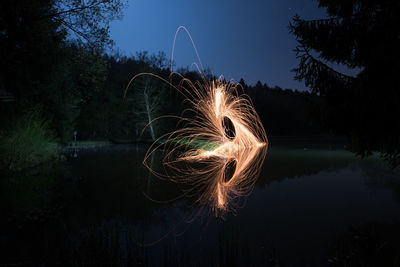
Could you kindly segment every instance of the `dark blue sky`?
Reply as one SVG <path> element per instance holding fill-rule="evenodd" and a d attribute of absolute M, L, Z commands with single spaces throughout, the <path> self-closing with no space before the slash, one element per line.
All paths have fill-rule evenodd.
<path fill-rule="evenodd" d="M 295 39 L 288 31 L 289 20 L 297 13 L 305 19 L 325 18 L 325 10 L 317 8 L 317 1 L 313 0 L 179 0 L 168 1 L 164 0 L 130 0 L 128 9 L 124 13 L 124 19 L 111 23 L 111 37 L 116 43 L 115 47 L 128 56 L 144 50 L 151 52 L 164 51 L 170 59 L 173 39 L 176 29 L 181 25 L 187 27 L 193 37 L 203 63 L 204 67 L 210 67 L 216 76 L 222 75 L 228 80 L 232 78 L 237 82 L 242 76 L 247 84 L 255 84 L 258 79 L 272 86 L 278 85 L 284 88 L 305 90 L 305 85 L 293 80 L 294 74 L 290 70 L 297 66 L 298 62 L 293 51 L 296 45 Z M 178 37 L 175 49 L 175 58 L 176 66 L 188 66 L 197 61 L 189 40 L 182 30 Z"/>

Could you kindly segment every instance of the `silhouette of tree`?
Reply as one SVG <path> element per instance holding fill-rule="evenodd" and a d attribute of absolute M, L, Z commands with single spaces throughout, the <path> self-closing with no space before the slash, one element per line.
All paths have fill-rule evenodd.
<path fill-rule="evenodd" d="M 245 82 L 243 78 L 242 77 L 239 81 L 239 85 L 242 86 L 245 91 L 247 91 L 245 90 L 249 87 L 248 86 Z"/>
<path fill-rule="evenodd" d="M 258 80 L 255 86 L 255 87 L 259 89 L 263 88 L 263 86 L 260 80 Z"/>
<path fill-rule="evenodd" d="M 44 111 L 47 118 L 53 121 L 52 125 L 60 138 L 64 141 L 71 137 L 75 121 L 83 104 L 88 103 L 94 92 L 100 90 L 100 86 L 104 82 L 106 66 L 102 56 L 105 47 L 111 43 L 108 26 L 111 19 L 119 18 L 122 14 L 123 0 L 87 0 L 83 1 L 69 0 L 1 0 L 0 8 L 0 91 L 12 95 L 13 102 L 5 108 L 1 107 L 0 123 L 3 127 L 10 120 L 10 116 L 16 115 L 37 106 Z"/>
<path fill-rule="evenodd" d="M 304 81 L 306 85 L 315 93 L 324 97 L 326 105 L 323 124 L 337 133 L 349 136 L 352 150 L 362 156 L 368 156 L 374 151 L 380 151 L 385 158 L 395 165 L 400 165 L 400 125 L 396 120 L 400 113 L 400 90 L 398 75 L 400 68 L 400 26 L 400 15 L 400 2 L 392 0 L 379 1 L 375 0 L 319 0 L 319 8 L 326 8 L 329 18 L 313 20 L 303 20 L 296 14 L 289 26 L 291 33 L 295 35 L 299 44 L 295 50 L 300 61 L 299 66 L 293 70 L 296 74 L 295 79 Z M 351 68 L 361 68 L 360 73 L 355 77 L 343 74 L 330 67 L 328 63 L 339 63 Z"/>
<path fill-rule="evenodd" d="M 152 121 L 161 115 L 160 111 L 165 107 L 165 103 L 167 84 L 159 79 L 151 76 L 146 75 L 138 78 L 134 83 L 131 89 L 133 94 L 128 95 L 127 100 L 135 103 L 134 111 L 138 128 L 142 129 L 147 125 L 150 132 L 150 137 L 154 142 L 157 137 L 157 131 L 155 126 L 159 125 L 159 122 L 154 122 Z M 146 72 L 161 75 L 162 71 L 167 69 L 169 64 L 165 53 L 160 52 L 156 55 L 154 54 L 149 56 L 146 50 L 143 52 L 137 53 L 136 60 L 140 66 L 140 72 Z"/>
<path fill-rule="evenodd" d="M 111 20 L 120 19 L 122 15 L 122 10 L 127 4 L 120 0 L 88 0 L 84 1 L 68 0 L 62 0 L 60 1 L 53 1 L 53 7 L 45 12 L 36 17 L 35 20 L 46 20 L 50 19 L 58 23 L 60 29 L 70 33 L 79 40 L 86 42 L 92 45 L 101 47 L 105 44 L 113 44 L 109 37 L 109 24 Z"/>

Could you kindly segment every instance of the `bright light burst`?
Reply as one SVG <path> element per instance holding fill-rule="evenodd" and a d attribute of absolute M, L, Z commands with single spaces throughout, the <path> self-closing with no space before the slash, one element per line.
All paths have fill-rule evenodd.
<path fill-rule="evenodd" d="M 163 80 L 184 95 L 185 106 L 189 106 L 178 119 L 177 130 L 162 136 L 153 143 L 146 153 L 143 163 L 154 175 L 185 185 L 185 195 L 194 199 L 194 202 L 202 207 L 206 206 L 210 207 L 216 216 L 221 216 L 228 211 L 235 211 L 240 197 L 250 192 L 259 174 L 266 155 L 268 144 L 267 136 L 258 116 L 250 100 L 244 95 L 239 95 L 240 85 L 232 82 L 225 83 L 219 80 L 208 81 L 203 77 L 203 81 L 192 82 L 178 73 L 171 73 L 171 82 L 173 74 L 181 77 L 179 85 L 173 85 L 169 82 L 151 73 L 141 73 L 132 78 L 127 88 L 140 75 L 151 75 Z M 154 152 L 161 149 L 164 151 L 163 166 L 163 171 L 156 171 L 148 164 L 148 160 Z"/>
<path fill-rule="evenodd" d="M 237 84 L 218 81 L 207 82 L 207 81 L 193 83 L 184 78 L 176 88 L 185 95 L 185 99 L 191 108 L 186 110 L 180 119 L 177 130 L 161 137 L 150 147 L 145 156 L 144 163 L 156 176 L 166 178 L 175 182 L 187 184 L 186 195 L 194 197 L 197 203 L 210 206 L 217 216 L 221 215 L 228 210 L 235 211 L 237 199 L 251 191 L 252 187 L 256 180 L 265 157 L 268 144 L 266 134 L 257 114 L 249 100 L 243 96 L 238 96 Z M 147 160 L 155 150 L 164 147 L 164 173 L 156 172 L 148 165 Z"/>

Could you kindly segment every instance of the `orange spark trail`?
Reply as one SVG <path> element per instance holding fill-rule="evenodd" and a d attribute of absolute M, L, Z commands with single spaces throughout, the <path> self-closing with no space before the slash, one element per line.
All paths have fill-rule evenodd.
<path fill-rule="evenodd" d="M 244 96 L 238 96 L 238 85 L 233 83 L 226 83 L 218 81 L 206 81 L 193 83 L 184 78 L 175 88 L 186 96 L 186 100 L 192 107 L 182 115 L 179 129 L 163 137 L 167 139 L 163 143 L 165 153 L 163 162 L 165 173 L 157 173 L 147 164 L 147 160 L 153 152 L 162 146 L 154 142 L 145 156 L 144 163 L 155 175 L 180 183 L 190 185 L 186 191 L 186 195 L 194 197 L 197 204 L 210 206 L 218 217 L 227 211 L 235 211 L 235 200 L 250 192 L 258 176 L 267 151 L 268 143 L 267 136 L 258 116 L 249 100 Z M 191 116 L 184 116 L 188 113 L 195 114 Z"/>
<path fill-rule="evenodd" d="M 217 80 L 207 81 L 202 71 L 197 67 L 204 80 L 193 82 L 178 73 L 172 71 L 175 43 L 179 30 L 184 30 L 190 39 L 202 70 L 203 68 L 197 49 L 189 32 L 185 27 L 180 26 L 175 33 L 172 51 L 170 82 L 152 73 L 141 73 L 134 76 L 130 81 L 125 91 L 125 96 L 129 86 L 138 76 L 149 75 L 161 79 L 184 96 L 185 101 L 191 108 L 185 110 L 179 119 L 178 129 L 160 137 L 151 145 L 146 154 L 143 163 L 155 176 L 186 185 L 185 195 L 194 199 L 197 204 L 210 207 L 216 216 L 223 216 L 226 211 L 236 211 L 239 197 L 249 194 L 260 172 L 267 152 L 268 144 L 266 133 L 250 100 L 244 95 L 239 95 L 238 90 L 241 86 L 232 82 L 227 83 Z M 148 158 L 160 148 L 164 150 L 163 172 L 156 172 L 148 163 Z M 171 84 L 173 74 L 182 78 L 178 85 Z"/>

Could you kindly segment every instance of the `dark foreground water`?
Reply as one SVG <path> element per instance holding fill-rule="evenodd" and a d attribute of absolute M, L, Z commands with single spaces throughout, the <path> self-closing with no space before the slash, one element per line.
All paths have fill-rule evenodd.
<path fill-rule="evenodd" d="M 183 196 L 179 186 L 154 178 L 141 164 L 146 148 L 142 146 L 113 146 L 95 151 L 77 151 L 75 158 L 74 151 L 67 153 L 67 161 L 60 164 L 49 165 L 0 178 L 0 266 L 13 266 L 34 265 L 51 266 L 56 265 L 89 266 L 109 265 L 116 266 L 327 266 L 399 266 L 400 262 L 399 244 L 400 196 L 400 170 L 392 170 L 377 157 L 361 160 L 338 146 L 322 145 L 311 145 L 307 141 L 283 145 L 271 143 L 262 172 L 251 194 L 242 199 L 242 205 L 235 214 L 227 214 L 224 219 L 214 217 L 212 213 L 193 205 Z M 154 164 L 160 161 L 160 155 L 155 155 Z"/>

